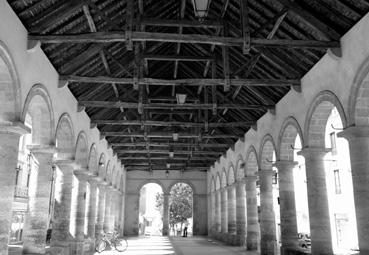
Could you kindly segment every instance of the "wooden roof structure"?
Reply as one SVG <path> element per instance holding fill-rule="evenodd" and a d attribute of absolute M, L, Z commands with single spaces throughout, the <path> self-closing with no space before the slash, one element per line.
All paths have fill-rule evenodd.
<path fill-rule="evenodd" d="M 60 86 L 68 86 L 78 101 L 80 111 L 85 110 L 90 117 L 92 125 L 97 127 L 105 137 L 128 171 L 133 170 L 153 171 L 158 170 L 206 171 L 213 162 L 250 128 L 256 128 L 256 121 L 268 110 L 273 113 L 275 104 L 291 89 L 300 90 L 300 78 L 330 49 L 335 55 L 340 56 L 340 37 L 369 11 L 369 0 L 211 0 L 207 17 L 201 20 L 195 17 L 191 0 L 7 0 L 29 32 L 29 48 L 41 42 L 42 48 L 60 75 Z M 181 104 L 176 99 L 176 94 L 186 94 L 185 103 Z"/>

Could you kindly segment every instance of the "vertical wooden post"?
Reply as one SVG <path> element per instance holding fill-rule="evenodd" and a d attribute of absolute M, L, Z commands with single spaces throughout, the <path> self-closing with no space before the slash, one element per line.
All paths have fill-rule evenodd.
<path fill-rule="evenodd" d="M 212 86 L 212 104 L 213 102 L 212 114 L 215 115 L 217 114 L 217 98 L 216 93 L 217 93 L 216 89 L 217 91 L 217 86 Z M 214 61 L 212 63 L 212 79 L 216 79 L 216 59 L 214 59 Z"/>
<path fill-rule="evenodd" d="M 132 35 L 134 12 L 133 4 L 133 0 L 127 0 L 126 15 L 126 29 L 125 33 L 126 39 L 126 46 L 127 50 L 132 50 L 133 48 Z"/>
<path fill-rule="evenodd" d="M 224 83 L 224 92 L 228 92 L 230 88 L 230 83 L 229 64 L 229 53 L 228 46 L 224 46 L 226 45 L 222 46 L 223 64 Z M 223 35 L 223 36 L 227 36 L 228 32 L 228 28 L 224 22 Z"/>
<path fill-rule="evenodd" d="M 248 54 L 250 51 L 250 33 L 249 22 L 248 9 L 248 5 L 247 0 L 240 0 L 241 12 L 241 20 L 242 24 L 241 24 L 243 36 L 243 54 Z"/>

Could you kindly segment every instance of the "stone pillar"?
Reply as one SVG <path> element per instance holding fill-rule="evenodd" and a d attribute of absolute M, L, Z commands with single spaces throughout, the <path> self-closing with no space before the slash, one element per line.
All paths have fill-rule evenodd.
<path fill-rule="evenodd" d="M 261 238 L 260 243 L 261 255 L 271 255 L 275 253 L 276 241 L 275 215 L 274 211 L 273 202 L 273 186 L 272 182 L 274 173 L 274 171 L 270 169 L 271 170 L 259 170 L 260 176 L 260 201 L 261 205 L 260 220 L 260 228 Z"/>
<path fill-rule="evenodd" d="M 103 184 L 99 183 L 98 185 L 99 193 L 97 212 L 97 223 L 95 227 L 95 237 L 98 238 L 104 230 L 103 225 L 104 227 L 105 209 L 105 205 L 106 199 L 105 201 L 106 189 L 106 184 L 102 183 Z"/>
<path fill-rule="evenodd" d="M 214 234 L 217 230 L 216 219 L 216 192 L 214 191 L 210 193 L 211 200 L 210 207 L 211 223 L 210 234 Z"/>
<path fill-rule="evenodd" d="M 227 190 L 226 188 L 222 188 L 221 191 L 221 232 L 223 233 L 227 233 L 228 231 L 228 218 L 227 213 L 228 215 L 227 202 Z"/>
<path fill-rule="evenodd" d="M 34 172 L 36 183 L 32 183 L 29 192 L 29 210 L 26 219 L 23 231 L 23 254 L 45 254 L 46 239 L 46 235 L 49 222 L 50 198 L 52 187 L 53 172 L 52 161 L 55 151 L 55 147 L 51 146 L 33 146 L 30 150 L 39 163 L 38 172 Z"/>
<path fill-rule="evenodd" d="M 207 212 L 206 214 L 207 208 L 207 195 L 205 194 L 193 194 L 193 235 L 207 235 Z"/>
<path fill-rule="evenodd" d="M 219 233 L 220 231 L 221 233 L 221 194 L 220 190 L 217 190 L 215 193 L 215 219 L 215 227 L 216 225 L 215 231 Z"/>
<path fill-rule="evenodd" d="M 281 227 L 281 239 L 282 247 L 281 245 L 282 255 L 287 254 L 287 250 L 296 250 L 298 247 L 297 227 L 296 208 L 295 202 L 294 181 L 293 170 L 297 163 L 293 161 L 282 160 L 276 162 L 275 165 L 278 169 L 279 179 L 279 189 L 280 205 Z"/>
<path fill-rule="evenodd" d="M 74 235 L 75 239 L 75 245 L 71 246 L 73 251 L 72 254 L 83 254 L 84 232 L 85 219 L 86 201 L 86 190 L 88 175 L 88 170 L 83 170 L 79 169 L 78 171 L 74 171 L 75 178 L 74 181 L 74 185 L 72 194 L 71 217 L 71 221 L 70 228 L 72 236 Z"/>
<path fill-rule="evenodd" d="M 58 160 L 54 163 L 58 166 L 56 170 L 55 195 L 55 199 L 54 212 L 52 232 L 51 241 L 51 246 L 56 247 L 60 247 L 69 246 L 69 242 L 72 238 L 70 234 L 70 228 L 69 230 L 70 223 L 71 203 L 73 183 L 73 173 L 75 165 L 73 160 Z"/>
<path fill-rule="evenodd" d="M 105 202 L 105 214 L 103 226 L 103 229 L 105 233 L 111 232 L 110 228 L 110 224 L 111 216 L 110 214 L 111 210 L 111 192 L 112 190 L 110 186 L 109 185 L 106 189 Z"/>
<path fill-rule="evenodd" d="M 237 181 L 236 184 L 236 234 L 238 239 L 237 244 L 242 246 L 245 244 L 246 230 L 246 186 L 244 182 L 242 181 Z"/>
<path fill-rule="evenodd" d="M 356 215 L 359 249 L 361 255 L 369 254 L 369 178 L 368 172 L 369 166 L 369 161 L 368 157 L 369 153 L 369 127 L 349 127 L 338 134 L 339 137 L 343 137 L 347 139 L 349 144 L 350 156 L 352 173 L 353 189 Z"/>
<path fill-rule="evenodd" d="M 13 125 L 9 126 L 0 125 L 0 172 L 1 176 L 0 181 L 0 227 L 0 254 L 3 255 L 8 254 L 8 245 L 9 231 L 11 226 L 12 214 L 12 206 L 14 198 L 16 171 L 18 161 L 19 139 L 21 135 L 25 134 L 30 132 L 29 128 L 20 123 L 14 123 Z"/>
<path fill-rule="evenodd" d="M 247 250 L 257 250 L 258 248 L 259 230 L 260 232 L 258 215 L 257 200 L 257 195 L 256 186 L 257 176 L 247 176 L 246 179 L 246 189 L 247 211 L 247 227 L 246 242 Z"/>
<path fill-rule="evenodd" d="M 236 192 L 235 185 L 232 185 L 227 187 L 227 204 L 228 210 L 227 214 L 228 220 L 228 233 L 232 235 L 235 235 L 236 233 Z"/>
<path fill-rule="evenodd" d="M 170 194 L 166 194 L 166 193 L 162 196 L 164 196 L 163 209 L 163 226 L 162 235 L 165 236 L 169 235 L 169 202 Z"/>
<path fill-rule="evenodd" d="M 90 198 L 88 211 L 87 218 L 87 236 L 93 240 L 95 237 L 95 226 L 97 214 L 97 209 L 96 205 L 97 197 L 97 181 L 95 178 L 91 178 L 87 181 L 89 181 L 90 187 Z"/>
<path fill-rule="evenodd" d="M 312 254 L 316 254 L 329 255 L 333 254 L 331 233 L 329 211 L 326 183 L 326 180 L 324 158 L 327 153 L 327 149 L 324 148 L 308 147 L 299 152 L 305 157 L 307 180 L 307 187 L 309 211 L 311 238 L 311 250 Z"/>
<path fill-rule="evenodd" d="M 126 193 L 122 192 L 121 199 L 121 205 L 122 205 L 120 209 L 121 225 L 121 229 L 122 233 L 120 234 L 124 234 L 123 231 L 124 233 L 125 225 L 125 200 L 126 202 L 125 198 L 125 194 Z"/>
<path fill-rule="evenodd" d="M 128 236 L 132 236 L 133 235 L 137 236 L 139 232 L 139 205 L 140 193 L 136 192 L 128 193 L 127 191 L 126 196 L 126 202 L 125 200 L 127 206 L 125 206 L 125 218 L 124 222 L 125 226 L 124 227 L 124 235 Z"/>

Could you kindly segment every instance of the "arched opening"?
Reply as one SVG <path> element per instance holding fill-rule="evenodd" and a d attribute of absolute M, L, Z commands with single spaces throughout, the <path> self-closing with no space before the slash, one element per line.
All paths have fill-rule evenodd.
<path fill-rule="evenodd" d="M 307 184 L 305 162 L 305 158 L 297 152 L 302 148 L 302 144 L 301 139 L 299 134 L 297 134 L 294 143 L 293 148 L 295 148 L 293 152 L 293 159 L 297 164 L 293 171 L 294 181 L 295 202 L 296 206 L 296 210 L 297 228 L 299 240 L 299 247 L 310 249 L 310 245 L 308 240 L 304 240 L 305 238 L 310 239 L 310 226 L 308 206 Z"/>
<path fill-rule="evenodd" d="M 159 184 L 155 183 L 147 183 L 140 189 L 139 212 L 139 235 L 156 236 L 161 236 L 163 227 L 164 199 L 163 189 Z"/>
<path fill-rule="evenodd" d="M 261 155 L 261 168 L 259 169 L 260 197 L 260 217 L 261 239 L 261 254 L 279 254 L 281 245 L 280 213 L 279 198 L 279 193 L 278 170 L 274 165 L 276 161 L 276 156 L 275 147 L 272 138 L 266 135 L 262 144 Z"/>
<path fill-rule="evenodd" d="M 323 91 L 317 98 L 311 108 L 306 128 L 306 133 L 308 136 L 308 145 L 312 148 L 318 148 L 324 152 L 319 169 L 314 164 L 309 168 L 306 160 L 308 183 L 312 181 L 320 183 L 324 189 L 317 187 L 315 190 L 308 187 L 310 222 L 315 221 L 315 225 L 311 223 L 312 233 L 312 252 L 314 252 L 314 242 L 318 242 L 324 238 L 328 239 L 323 243 L 331 243 L 330 247 L 324 248 L 332 250 L 334 254 L 349 253 L 358 248 L 358 242 L 353 191 L 349 149 L 347 141 L 345 139 L 337 137 L 337 133 L 341 131 L 347 124 L 343 109 L 339 101 L 335 95 L 328 91 Z M 314 231 L 313 227 L 317 224 L 317 215 L 325 220 L 324 233 L 319 233 L 320 229 L 315 228 L 317 234 L 314 238 Z M 321 207 L 321 212 L 313 211 L 316 203 Z M 330 232 L 330 236 L 325 237 L 322 235 L 327 232 Z M 315 194 L 316 190 L 319 190 L 319 198 Z M 314 213 L 315 217 L 311 215 Z"/>
<path fill-rule="evenodd" d="M 185 183 L 181 182 L 173 185 L 170 190 L 169 205 L 169 219 L 170 235 L 174 236 L 178 236 L 182 234 L 184 236 L 192 235 L 193 231 L 193 191 L 190 185 Z"/>
<path fill-rule="evenodd" d="M 353 194 L 353 186 L 351 169 L 349 148 L 347 140 L 341 137 L 337 137 L 337 133 L 343 129 L 343 124 L 339 113 L 336 107 L 333 107 L 330 112 L 325 129 L 325 147 L 332 150 L 326 155 L 325 160 L 326 179 L 330 218 L 332 234 L 332 241 L 334 253 L 339 254 L 349 252 L 358 248 L 358 243 L 355 208 Z"/>

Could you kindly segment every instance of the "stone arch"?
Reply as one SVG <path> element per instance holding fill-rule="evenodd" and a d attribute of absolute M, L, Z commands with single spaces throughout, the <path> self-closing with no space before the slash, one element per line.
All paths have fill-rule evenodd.
<path fill-rule="evenodd" d="M 54 144 L 54 138 L 53 134 L 54 128 L 54 116 L 51 99 L 47 91 L 46 87 L 40 84 L 35 84 L 30 90 L 27 96 L 21 117 L 21 121 L 25 123 L 30 119 L 32 128 L 32 144 Z"/>
<path fill-rule="evenodd" d="M 90 148 L 89 156 L 89 160 L 88 167 L 91 175 L 96 176 L 98 175 L 98 160 L 97 155 L 98 157 L 96 146 L 95 144 L 92 144 Z"/>
<path fill-rule="evenodd" d="M 0 87 L 2 88 L 0 91 L 0 100 L 1 104 L 0 111 L 0 122 L 11 122 L 20 120 L 21 108 L 21 101 L 20 84 L 18 76 L 13 59 L 12 58 L 10 52 L 5 44 L 0 40 Z"/>
<path fill-rule="evenodd" d="M 221 173 L 221 177 L 220 175 L 221 179 L 221 187 L 223 188 L 227 186 L 228 182 L 226 169 L 223 167 Z"/>
<path fill-rule="evenodd" d="M 104 180 L 109 184 L 107 185 L 111 185 L 112 183 L 112 175 L 111 177 L 112 172 L 111 174 L 112 169 L 111 164 L 112 166 L 111 160 L 108 160 L 105 170 Z"/>
<path fill-rule="evenodd" d="M 212 176 L 211 181 L 210 188 L 210 192 L 214 192 L 215 190 L 216 185 L 215 182 L 214 176 Z"/>
<path fill-rule="evenodd" d="M 235 172 L 235 176 L 236 180 L 240 180 L 244 178 L 246 176 L 245 171 L 245 163 L 243 158 L 241 154 L 239 154 L 237 158 Z"/>
<path fill-rule="evenodd" d="M 58 124 L 56 130 L 56 135 L 55 141 L 56 139 L 57 157 L 60 159 L 74 159 L 74 145 L 75 147 L 74 140 L 74 131 L 72 122 L 70 116 L 66 113 L 64 113 L 59 119 Z"/>
<path fill-rule="evenodd" d="M 235 181 L 235 170 L 234 166 L 232 162 L 231 161 L 228 167 L 228 175 L 227 173 L 228 181 L 228 185 L 230 185 L 234 183 Z"/>
<path fill-rule="evenodd" d="M 282 125 L 279 136 L 278 140 L 279 148 L 279 159 L 282 160 L 286 160 L 293 161 L 294 159 L 294 151 L 293 146 L 294 146 L 297 135 L 300 137 L 302 146 L 304 145 L 302 131 L 300 126 L 296 119 L 291 116 L 286 119 Z"/>
<path fill-rule="evenodd" d="M 184 183 L 190 186 L 192 190 L 194 196 L 195 193 L 196 195 L 196 191 L 194 186 L 193 183 L 188 180 L 176 180 L 174 181 L 168 186 L 167 191 L 170 192 L 173 186 L 179 183 Z"/>
<path fill-rule="evenodd" d="M 306 119 L 305 123 L 304 132 L 305 142 L 307 146 L 316 147 L 325 147 L 325 133 L 327 121 L 330 114 L 333 108 L 336 107 L 342 121 L 343 127 L 347 127 L 347 121 L 345 113 L 343 108 L 338 98 L 330 91 L 322 91 L 316 96 L 309 109 Z"/>
<path fill-rule="evenodd" d="M 276 148 L 273 140 L 272 135 L 266 134 L 262 140 L 260 150 L 259 156 L 260 154 L 260 161 L 259 159 L 261 169 L 265 170 L 268 169 L 272 169 L 273 159 L 273 153 L 275 153 L 277 158 Z"/>
<path fill-rule="evenodd" d="M 259 166 L 257 154 L 256 150 L 254 146 L 251 146 L 248 150 L 247 154 L 246 155 L 246 166 L 245 168 L 246 176 L 253 176 L 257 175 L 258 167 Z"/>
<path fill-rule="evenodd" d="M 102 179 L 100 180 L 104 180 L 105 178 L 105 164 L 106 162 L 105 155 L 103 152 L 100 156 L 98 166 L 98 177 Z"/>
<path fill-rule="evenodd" d="M 137 193 L 140 194 L 140 190 L 143 189 L 141 188 L 147 184 L 151 183 L 155 183 L 159 185 L 161 187 L 164 194 L 168 194 L 169 192 L 169 190 L 166 190 L 165 187 L 160 180 L 145 180 L 141 182 L 137 187 Z"/>
<path fill-rule="evenodd" d="M 216 174 L 216 179 L 215 186 L 216 190 L 219 190 L 221 187 L 221 178 L 219 172 Z"/>
<path fill-rule="evenodd" d="M 367 57 L 361 65 L 355 75 L 352 86 L 351 85 L 350 92 L 348 114 L 348 125 L 354 125 L 358 126 L 369 125 L 369 107 L 366 102 L 368 102 L 369 98 L 368 92 L 369 90 L 369 57 Z"/>
<path fill-rule="evenodd" d="M 76 144 L 75 158 L 77 165 L 78 163 L 81 168 L 87 168 L 88 166 L 89 161 L 88 154 L 88 144 L 87 137 L 85 133 L 86 132 L 81 131 L 78 136 Z"/>

